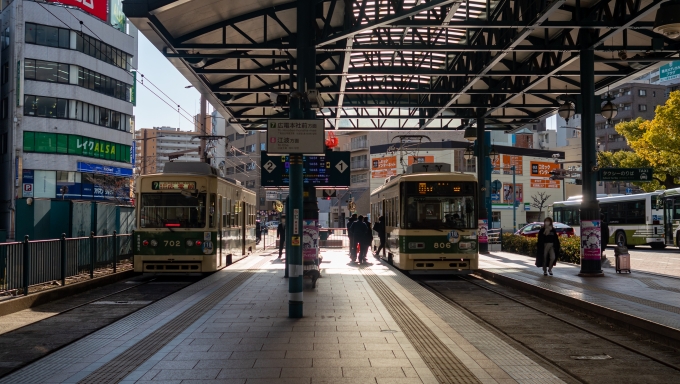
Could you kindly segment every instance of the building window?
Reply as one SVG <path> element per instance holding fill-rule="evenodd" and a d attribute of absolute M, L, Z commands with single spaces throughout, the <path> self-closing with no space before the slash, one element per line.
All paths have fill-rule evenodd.
<path fill-rule="evenodd" d="M 246 153 L 252 153 L 256 152 L 256 145 L 254 144 L 250 144 L 252 145 L 246 145 L 245 150 Z"/>
<path fill-rule="evenodd" d="M 351 184 L 354 184 L 363 183 L 367 181 L 367 174 L 363 173 L 364 174 L 357 174 L 351 175 Z"/>
<path fill-rule="evenodd" d="M 640 104 L 639 107 L 639 111 L 647 111 L 647 105 L 644 104 Z"/>
<path fill-rule="evenodd" d="M 10 46 L 10 29 L 8 26 L 2 33 L 1 40 L 2 38 L 2 48 L 3 50 Z"/>
<path fill-rule="evenodd" d="M 67 64 L 62 64 L 54 62 L 44 61 L 41 60 L 25 59 L 25 69 L 24 73 L 25 79 L 50 82 L 64 83 L 68 84 L 69 80 L 70 66 Z"/>
<path fill-rule="evenodd" d="M 257 166 L 255 162 L 251 162 L 247 164 L 246 165 L 246 170 L 249 171 L 255 170 Z"/>
<path fill-rule="evenodd" d="M 351 150 L 353 150 L 364 149 L 368 147 L 367 136 L 368 135 L 364 135 L 352 138 L 351 139 Z"/>
<path fill-rule="evenodd" d="M 630 104 L 624 104 L 623 109 L 624 110 L 630 110 L 632 109 L 632 105 Z"/>
<path fill-rule="evenodd" d="M 50 97 L 26 95 L 24 103 L 24 115 L 29 116 L 66 119 L 77 120 L 118 130 L 129 132 L 134 132 L 134 116 L 129 115 L 80 101 Z"/>
<path fill-rule="evenodd" d="M 228 142 L 233 142 L 234 140 L 234 136 L 235 138 L 234 134 L 231 134 L 226 137 Z"/>
<path fill-rule="evenodd" d="M 4 133 L 0 135 L 0 155 L 4 155 L 7 153 L 8 141 L 8 133 Z"/>
<path fill-rule="evenodd" d="M 644 89 L 639 89 L 638 92 L 639 96 L 646 96 L 646 90 Z"/>
<path fill-rule="evenodd" d="M 247 180 L 245 184 L 246 188 L 254 188 L 255 186 L 255 181 L 253 180 Z"/>
<path fill-rule="evenodd" d="M 351 157 L 351 169 L 364 169 L 368 168 L 368 156 L 366 155 L 362 155 L 358 156 L 355 156 Z"/>
<path fill-rule="evenodd" d="M 8 98 L 6 97 L 2 99 L 1 106 L 1 117 L 3 121 L 9 117 L 9 105 Z"/>
<path fill-rule="evenodd" d="M 76 35 L 76 45 L 74 49 L 97 59 L 126 70 L 130 69 L 130 61 L 131 55 L 85 34 L 79 31 L 31 23 L 25 23 L 25 41 L 26 43 L 65 49 L 72 49 L 70 36 L 73 31 Z"/>
<path fill-rule="evenodd" d="M 226 175 L 233 175 L 235 172 L 235 168 L 233 167 L 229 167 L 227 168 L 226 169 Z"/>
<path fill-rule="evenodd" d="M 261 143 L 260 144 L 260 150 L 262 151 L 266 151 L 266 144 L 267 143 L 263 142 Z"/>

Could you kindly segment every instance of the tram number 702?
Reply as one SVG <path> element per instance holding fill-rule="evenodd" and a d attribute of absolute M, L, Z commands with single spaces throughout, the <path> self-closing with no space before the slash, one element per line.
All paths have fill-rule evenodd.
<path fill-rule="evenodd" d="M 180 246 L 180 242 L 179 240 L 175 241 L 169 240 L 171 241 L 165 240 L 164 243 L 166 247 L 170 246 L 171 247 L 178 247 Z"/>
<path fill-rule="evenodd" d="M 443 243 L 445 242 L 439 243 L 435 242 L 434 244 L 434 248 L 437 249 L 445 249 L 443 248 L 450 249 L 451 247 L 451 243 Z"/>

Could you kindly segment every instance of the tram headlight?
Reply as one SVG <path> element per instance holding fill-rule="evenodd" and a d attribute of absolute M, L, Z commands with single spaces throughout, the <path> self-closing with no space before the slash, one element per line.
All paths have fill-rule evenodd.
<path fill-rule="evenodd" d="M 151 240 L 150 243 L 150 244 L 152 247 L 156 247 L 158 244 L 159 243 L 155 240 Z"/>
<path fill-rule="evenodd" d="M 148 240 L 144 240 L 142 243 L 143 246 L 147 246 L 149 245 L 149 241 Z"/>
<path fill-rule="evenodd" d="M 187 241 L 186 239 L 186 243 L 185 243 L 187 247 L 190 247 L 194 245 L 194 244 L 193 240 L 188 239 Z"/>

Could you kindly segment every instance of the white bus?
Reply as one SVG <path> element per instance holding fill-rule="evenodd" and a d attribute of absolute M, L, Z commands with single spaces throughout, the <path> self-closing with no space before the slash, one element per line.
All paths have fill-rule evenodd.
<path fill-rule="evenodd" d="M 603 235 L 603 241 L 607 238 L 607 244 L 622 244 L 632 247 L 638 245 L 649 245 L 655 249 L 662 249 L 667 245 L 664 236 L 663 213 L 663 203 L 661 199 L 662 191 L 629 195 L 605 197 L 598 197 L 601 214 L 604 221 L 603 226 L 609 232 Z M 581 199 L 556 202 L 552 205 L 553 217 L 555 221 L 569 225 L 573 227 L 576 235 L 580 235 L 580 213 Z"/>
<path fill-rule="evenodd" d="M 664 222 L 666 245 L 672 246 L 673 245 L 680 247 L 680 188 L 666 190 L 660 197 L 664 203 Z"/>

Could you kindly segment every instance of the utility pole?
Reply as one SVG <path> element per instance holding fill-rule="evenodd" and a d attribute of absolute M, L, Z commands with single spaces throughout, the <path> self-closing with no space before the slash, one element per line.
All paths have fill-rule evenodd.
<path fill-rule="evenodd" d="M 200 154 L 200 161 L 206 163 L 206 135 L 207 135 L 205 123 L 206 119 L 206 101 L 205 94 L 201 93 L 200 103 L 200 107 L 199 126 L 201 138 L 200 139 L 200 145 L 201 149 Z"/>

